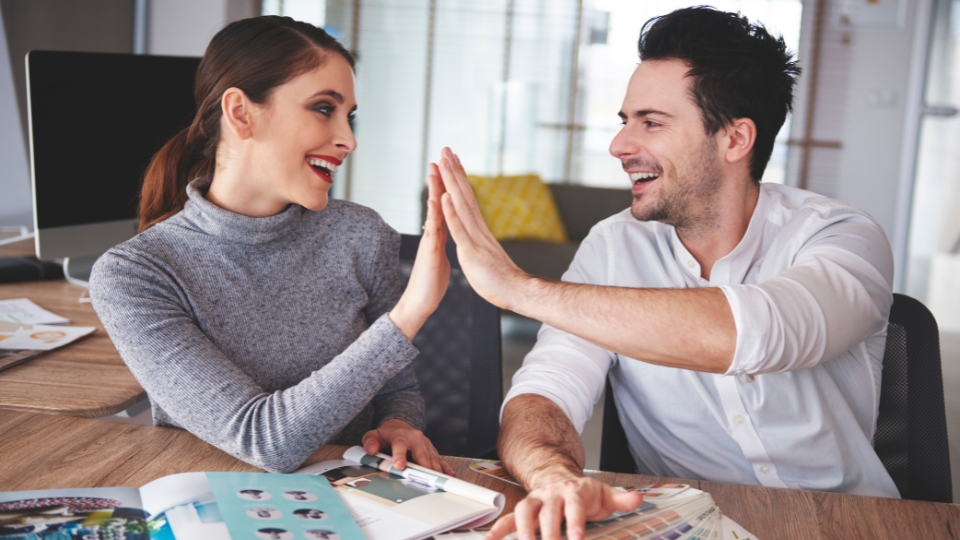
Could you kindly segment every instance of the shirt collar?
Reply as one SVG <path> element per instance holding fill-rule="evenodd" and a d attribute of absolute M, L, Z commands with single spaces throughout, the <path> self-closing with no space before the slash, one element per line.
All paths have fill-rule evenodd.
<path fill-rule="evenodd" d="M 763 231 L 769 211 L 770 203 L 770 197 L 766 190 L 761 186 L 756 206 L 752 215 L 746 231 L 743 237 L 734 249 L 715 263 L 712 269 L 709 281 L 701 279 L 701 266 L 687 249 L 680 239 L 674 227 L 670 227 L 671 241 L 677 262 L 690 274 L 704 285 L 721 285 L 742 283 L 756 261 L 762 247 Z"/>
<path fill-rule="evenodd" d="M 260 218 L 249 217 L 226 210 L 208 201 L 204 196 L 209 188 L 210 178 L 198 178 L 189 183 L 187 187 L 188 200 L 184 208 L 184 215 L 191 223 L 204 232 L 228 241 L 246 244 L 260 244 L 269 242 L 284 236 L 296 229 L 305 211 L 303 207 L 293 204 L 289 205 L 285 210 L 276 215 Z"/>

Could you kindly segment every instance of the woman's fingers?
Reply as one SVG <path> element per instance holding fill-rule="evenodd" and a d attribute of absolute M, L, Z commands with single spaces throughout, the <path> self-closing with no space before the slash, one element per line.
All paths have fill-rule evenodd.
<path fill-rule="evenodd" d="M 393 464 L 394 467 L 400 471 L 407 467 L 406 458 L 408 447 L 405 438 L 399 437 L 391 441 L 391 452 Z"/>

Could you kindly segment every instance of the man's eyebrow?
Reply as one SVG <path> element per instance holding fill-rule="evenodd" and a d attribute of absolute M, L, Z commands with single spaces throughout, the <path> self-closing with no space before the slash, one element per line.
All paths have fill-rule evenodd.
<path fill-rule="evenodd" d="M 638 118 L 647 116 L 652 115 L 656 115 L 663 116 L 669 118 L 675 118 L 675 116 L 669 113 L 662 111 L 654 109 L 643 109 L 633 112 L 632 115 L 633 117 Z M 621 111 L 617 113 L 620 118 L 625 120 L 627 118 L 627 114 Z"/>
<path fill-rule="evenodd" d="M 330 89 L 324 89 L 326 90 L 321 90 L 312 95 L 310 98 L 311 99 L 321 96 L 328 96 L 334 99 L 338 104 L 342 104 L 345 101 L 343 96 L 338 92 L 334 90 Z"/>

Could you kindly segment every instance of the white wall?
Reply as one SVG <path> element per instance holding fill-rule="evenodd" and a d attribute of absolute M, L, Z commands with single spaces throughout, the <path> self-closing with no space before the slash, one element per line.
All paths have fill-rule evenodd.
<path fill-rule="evenodd" d="M 222 28 L 231 21 L 256 15 L 252 0 L 153 0 L 149 2 L 148 19 L 147 53 L 155 55 L 190 56 L 202 56 L 211 38 Z"/>
<path fill-rule="evenodd" d="M 902 292 L 915 163 L 933 0 L 827 0 L 828 9 L 821 43 L 822 49 L 816 108 L 811 138 L 818 141 L 839 142 L 842 148 L 813 148 L 811 154 L 808 189 L 851 203 L 869 212 L 883 227 L 892 244 L 896 268 L 894 289 Z M 808 89 L 814 1 L 806 1 L 800 63 L 807 71 L 798 95 L 793 138 L 800 139 Z M 796 184 L 800 151 L 794 148 L 788 183 Z"/>
<path fill-rule="evenodd" d="M 854 203 L 871 213 L 885 229 L 893 247 L 896 266 L 895 288 L 902 291 L 906 262 L 910 202 L 912 195 L 919 131 L 933 0 L 899 0 L 906 3 L 902 26 L 898 28 L 860 28 L 855 33 L 848 92 L 845 105 L 846 124 L 843 136 L 844 148 L 840 164 L 840 180 L 837 198 Z"/>
<path fill-rule="evenodd" d="M 0 12 L 0 225 L 28 225 L 32 227 L 33 221 L 31 186 L 28 168 L 28 158 L 21 127 L 21 122 L 8 50 L 2 12 Z"/>

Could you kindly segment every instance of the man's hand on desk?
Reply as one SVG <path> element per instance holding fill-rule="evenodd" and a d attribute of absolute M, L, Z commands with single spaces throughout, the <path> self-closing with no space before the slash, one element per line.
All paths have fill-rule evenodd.
<path fill-rule="evenodd" d="M 520 540 L 533 540 L 539 528 L 543 540 L 558 540 L 561 536 L 561 522 L 566 520 L 566 537 L 571 540 L 581 540 L 584 536 L 586 522 L 602 520 L 610 516 L 614 511 L 629 512 L 639 507 L 643 499 L 642 495 L 636 492 L 621 492 L 598 480 L 567 474 L 547 476 L 536 488 L 532 489 L 526 498 L 516 505 L 514 513 L 503 516 L 496 522 L 485 540 L 497 540 L 516 530 Z"/>
<path fill-rule="evenodd" d="M 390 452 L 395 467 L 400 471 L 407 467 L 407 452 L 411 454 L 414 463 L 451 476 L 456 475 L 448 463 L 444 462 L 430 440 L 421 432 L 400 419 L 389 419 L 381 424 L 379 428 L 367 432 L 362 439 L 362 446 L 367 453 L 372 455 L 381 452 Z"/>

